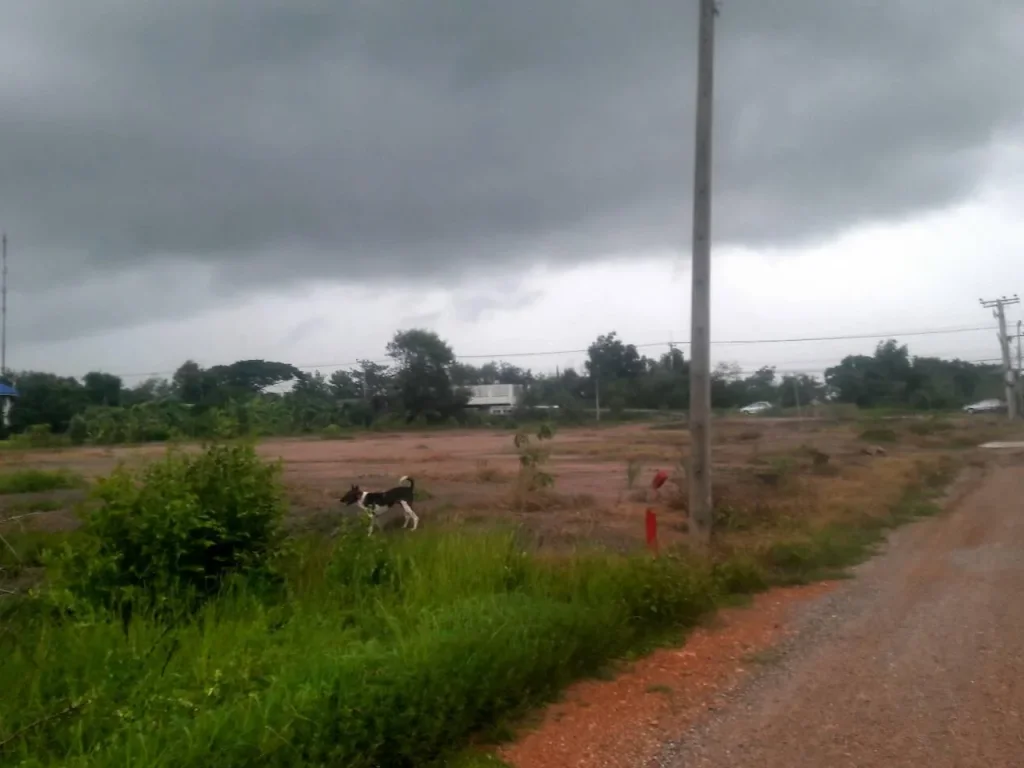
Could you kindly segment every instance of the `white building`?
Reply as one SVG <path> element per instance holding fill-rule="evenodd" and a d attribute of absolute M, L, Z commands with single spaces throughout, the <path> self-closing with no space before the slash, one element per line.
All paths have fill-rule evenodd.
<path fill-rule="evenodd" d="M 493 384 L 491 385 L 474 385 L 467 387 L 470 393 L 470 398 L 467 407 L 480 409 L 496 415 L 510 414 L 522 401 L 524 390 L 523 384 Z"/>

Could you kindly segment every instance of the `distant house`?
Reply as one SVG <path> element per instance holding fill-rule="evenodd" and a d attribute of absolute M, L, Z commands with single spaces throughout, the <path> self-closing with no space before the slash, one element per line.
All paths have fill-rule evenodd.
<path fill-rule="evenodd" d="M 10 426 L 10 411 L 13 405 L 15 399 L 19 396 L 17 390 L 12 386 L 0 381 L 0 413 L 2 413 L 2 421 L 4 426 Z"/>
<path fill-rule="evenodd" d="M 491 385 L 474 385 L 466 387 L 470 394 L 470 398 L 467 407 L 497 415 L 507 415 L 517 408 L 522 401 L 524 390 L 523 384 L 493 384 Z"/>

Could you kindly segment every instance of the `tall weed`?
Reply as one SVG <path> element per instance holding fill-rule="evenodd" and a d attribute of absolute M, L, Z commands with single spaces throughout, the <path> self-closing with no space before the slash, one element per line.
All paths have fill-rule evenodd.
<path fill-rule="evenodd" d="M 281 521 L 285 509 L 278 466 L 260 461 L 251 445 L 213 445 L 199 454 L 169 452 L 164 460 L 150 465 L 138 476 L 122 466 L 96 484 L 93 494 L 94 508 L 86 515 L 74 548 L 67 547 L 51 560 L 56 573 L 54 594 L 69 603 L 82 602 L 106 608 L 144 603 L 169 605 L 180 598 L 190 603 L 216 593 L 229 573 L 244 573 L 247 579 L 273 577 L 274 562 L 282 547 Z"/>

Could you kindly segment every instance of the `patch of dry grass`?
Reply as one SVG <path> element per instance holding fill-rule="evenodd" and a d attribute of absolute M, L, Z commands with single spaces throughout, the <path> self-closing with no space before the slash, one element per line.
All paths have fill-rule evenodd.
<path fill-rule="evenodd" d="M 534 512 L 563 510 L 574 510 L 591 506 L 596 506 L 597 502 L 594 496 L 590 494 L 562 494 L 549 487 L 531 488 L 526 484 L 518 481 L 513 484 L 508 496 L 508 503 L 512 509 L 522 512 Z"/>
<path fill-rule="evenodd" d="M 501 483 L 509 481 L 509 477 L 499 469 L 486 460 L 483 459 L 476 462 L 476 466 L 475 479 L 482 483 Z"/>

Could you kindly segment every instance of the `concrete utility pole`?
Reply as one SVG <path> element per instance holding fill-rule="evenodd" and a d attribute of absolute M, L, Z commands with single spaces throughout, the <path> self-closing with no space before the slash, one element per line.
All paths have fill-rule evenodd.
<path fill-rule="evenodd" d="M 1011 421 L 1016 419 L 1018 410 L 1017 389 L 1011 357 L 1005 314 L 1005 306 L 1021 303 L 1019 298 L 1016 294 L 1012 297 L 1004 297 L 994 300 L 979 300 L 983 307 L 992 308 L 994 317 L 998 320 L 999 326 L 998 336 L 1003 360 L 1004 378 L 1008 416 Z"/>
<path fill-rule="evenodd" d="M 6 378 L 7 373 L 6 360 L 6 330 L 7 308 L 7 235 L 3 232 L 2 237 L 2 265 L 0 268 L 0 295 L 2 295 L 2 300 L 0 300 L 0 377 Z"/>
<path fill-rule="evenodd" d="M 1019 402 L 1019 406 L 1018 415 L 1024 415 L 1024 374 L 1024 365 L 1022 365 L 1022 338 L 1024 338 L 1024 330 L 1021 329 L 1024 327 L 1024 321 L 1018 321 L 1016 338 L 1017 340 L 1017 386 Z"/>
<path fill-rule="evenodd" d="M 690 529 L 696 541 L 704 545 L 710 544 L 713 513 L 711 462 L 710 315 L 711 200 L 714 55 L 714 23 L 718 12 L 716 0 L 699 0 L 698 84 L 697 89 L 692 250 L 690 400 L 689 420 L 691 444 L 691 457 L 689 479 L 689 499 Z"/>
<path fill-rule="evenodd" d="M 802 411 L 799 393 L 799 375 L 793 375 L 793 389 L 798 421 L 798 428 L 802 430 Z"/>

